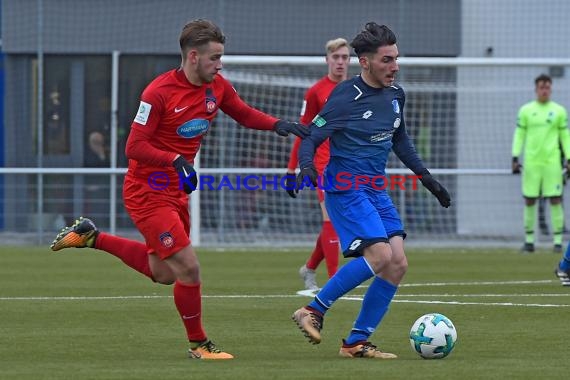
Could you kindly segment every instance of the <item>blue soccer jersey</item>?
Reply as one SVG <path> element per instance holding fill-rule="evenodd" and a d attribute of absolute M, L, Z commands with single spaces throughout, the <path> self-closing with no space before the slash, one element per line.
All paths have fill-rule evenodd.
<path fill-rule="evenodd" d="M 394 151 L 401 161 L 416 174 L 424 173 L 425 167 L 406 131 L 404 117 L 405 94 L 402 88 L 396 85 L 384 88 L 373 88 L 366 84 L 359 75 L 337 85 L 329 97 L 324 107 L 311 123 L 311 135 L 302 141 L 299 153 L 299 161 L 301 169 L 312 165 L 315 149 L 330 136 L 330 160 L 325 172 L 327 192 L 338 192 L 355 190 L 354 185 L 357 177 L 374 179 L 384 175 L 390 149 Z M 358 188 L 372 187 L 370 183 L 366 184 L 364 179 L 357 184 Z"/>

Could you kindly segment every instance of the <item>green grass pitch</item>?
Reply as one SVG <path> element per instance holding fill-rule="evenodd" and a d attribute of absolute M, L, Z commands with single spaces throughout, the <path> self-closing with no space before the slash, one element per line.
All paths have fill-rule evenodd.
<path fill-rule="evenodd" d="M 230 361 L 200 361 L 186 359 L 187 341 L 171 297 L 172 287 L 154 284 L 107 254 L 87 249 L 53 253 L 46 247 L 1 247 L 0 255 L 0 379 L 295 379 L 517 379 L 564 378 L 567 372 L 570 308 L 570 288 L 563 288 L 552 272 L 560 256 L 545 251 L 527 255 L 506 249 L 408 249 L 409 271 L 387 315 L 371 340 L 382 348 L 399 355 L 399 359 L 391 361 L 339 358 L 338 351 L 341 339 L 346 336 L 358 311 L 365 288 L 358 288 L 335 304 L 325 319 L 322 343 L 317 346 L 309 345 L 290 319 L 292 312 L 309 301 L 309 297 L 296 294 L 302 287 L 296 271 L 309 254 L 304 250 L 249 250 L 223 251 L 198 249 L 203 279 L 203 315 L 207 332 L 214 341 L 237 357 Z M 409 329 L 417 317 L 428 312 L 441 312 L 453 320 L 458 332 L 458 342 L 450 356 L 441 360 L 423 360 L 411 350 L 408 337 Z M 324 265 L 318 272 L 319 284 L 326 278 Z"/>

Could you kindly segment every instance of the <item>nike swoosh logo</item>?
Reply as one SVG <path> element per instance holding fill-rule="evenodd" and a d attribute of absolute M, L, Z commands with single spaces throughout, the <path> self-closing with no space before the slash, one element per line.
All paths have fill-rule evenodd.
<path fill-rule="evenodd" d="M 181 168 L 183 169 L 184 176 L 187 177 L 189 176 L 189 173 L 187 172 L 185 167 Z"/>
<path fill-rule="evenodd" d="M 181 317 L 185 320 L 187 320 L 195 318 L 200 316 L 200 313 L 199 313 L 192 315 L 188 316 L 184 315 Z"/>
<path fill-rule="evenodd" d="M 177 113 L 181 112 L 190 106 L 186 106 L 181 108 L 176 107 L 174 110 L 175 113 Z"/>

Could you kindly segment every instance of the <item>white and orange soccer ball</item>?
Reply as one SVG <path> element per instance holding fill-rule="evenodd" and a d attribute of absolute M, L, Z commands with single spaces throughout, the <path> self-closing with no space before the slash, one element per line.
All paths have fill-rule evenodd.
<path fill-rule="evenodd" d="M 440 359 L 449 355 L 455 346 L 457 339 L 457 332 L 455 327 L 451 320 L 442 314 L 436 313 L 430 313 L 422 316 L 415 321 L 410 331 L 409 337 L 412 349 L 424 359 Z"/>

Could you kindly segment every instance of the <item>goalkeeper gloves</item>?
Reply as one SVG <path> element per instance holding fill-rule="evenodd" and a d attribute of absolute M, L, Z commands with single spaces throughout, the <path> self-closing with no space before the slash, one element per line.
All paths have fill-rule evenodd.
<path fill-rule="evenodd" d="M 173 161 L 173 166 L 178 174 L 180 182 L 183 186 L 185 193 L 189 194 L 197 188 L 198 182 L 197 174 L 192 165 L 190 165 L 181 155 Z"/>
<path fill-rule="evenodd" d="M 520 174 L 521 172 L 522 165 L 518 162 L 518 158 L 517 157 L 513 157 L 512 160 L 512 173 L 515 174 Z"/>
<path fill-rule="evenodd" d="M 421 175 L 420 180 L 425 188 L 429 190 L 438 200 L 441 206 L 447 208 L 451 205 L 451 199 L 449 194 L 445 187 L 440 184 L 437 180 L 435 180 L 429 172 Z"/>
<path fill-rule="evenodd" d="M 301 169 L 301 170 L 297 177 L 297 183 L 296 194 L 304 187 L 306 183 L 306 179 L 308 179 L 310 183 L 315 187 L 319 186 L 318 185 L 318 174 L 314 166 L 312 165 Z"/>
<path fill-rule="evenodd" d="M 295 192 L 296 186 L 296 178 L 294 173 L 290 173 L 288 171 L 284 177 L 285 179 L 284 185 L 285 183 L 285 189 L 290 197 L 292 198 L 296 198 L 297 197 Z"/>
<path fill-rule="evenodd" d="M 278 120 L 274 125 L 274 130 L 277 134 L 281 136 L 286 137 L 291 133 L 301 138 L 307 137 L 310 133 L 309 128 L 299 123 L 295 122 L 291 122 L 283 120 Z"/>

